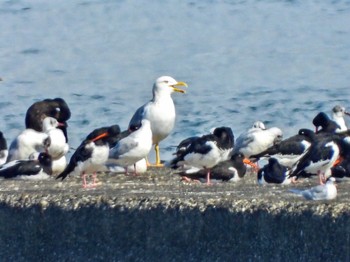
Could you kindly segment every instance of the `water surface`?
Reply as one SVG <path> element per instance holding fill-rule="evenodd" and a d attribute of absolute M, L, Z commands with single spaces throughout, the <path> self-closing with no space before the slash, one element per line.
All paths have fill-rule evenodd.
<path fill-rule="evenodd" d="M 4 81 L 0 82 L 1 129 L 9 142 L 24 128 L 24 118 L 27 108 L 34 102 L 46 98 L 63 97 L 72 109 L 69 131 L 71 147 L 76 147 L 89 132 L 97 127 L 118 124 L 125 130 L 134 111 L 151 98 L 151 90 L 154 80 L 161 75 L 170 75 L 189 84 L 187 95 L 173 94 L 177 110 L 177 121 L 174 131 L 161 145 L 164 160 L 170 158 L 176 144 L 184 138 L 197 134 L 207 133 L 213 126 L 231 126 L 236 137 L 256 120 L 262 120 L 269 126 L 279 126 L 287 137 L 303 127 L 311 128 L 311 120 L 320 110 L 329 113 L 333 105 L 340 104 L 349 107 L 350 59 L 350 1 L 342 1 L 174 1 L 170 0 L 160 1 L 48 1 L 39 0 L 35 1 L 1 1 L 0 6 L 0 75 Z"/>

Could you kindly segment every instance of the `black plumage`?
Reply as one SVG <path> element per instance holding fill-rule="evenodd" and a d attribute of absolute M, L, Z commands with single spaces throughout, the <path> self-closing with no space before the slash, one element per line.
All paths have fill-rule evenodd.
<path fill-rule="evenodd" d="M 47 99 L 40 101 L 36 102 L 29 107 L 26 113 L 25 122 L 26 128 L 30 128 L 40 132 L 42 132 L 42 122 L 45 117 L 52 117 L 58 120 L 63 125 L 59 127 L 63 132 L 65 136 L 67 141 L 68 141 L 67 129 L 67 125 L 66 121 L 70 120 L 71 112 L 65 100 L 61 98 L 56 98 L 54 99 Z"/>
<path fill-rule="evenodd" d="M 316 133 L 335 133 L 341 129 L 341 127 L 334 121 L 329 118 L 328 115 L 323 112 L 319 112 L 314 118 L 313 121 L 312 121 L 316 129 Z"/>
<path fill-rule="evenodd" d="M 108 155 L 110 147 L 110 143 L 112 145 L 122 138 L 125 133 L 120 132 L 120 128 L 117 124 L 109 127 L 104 127 L 96 129 L 89 134 L 83 141 L 71 157 L 70 161 L 63 172 L 55 178 L 64 180 L 70 173 L 77 171 L 81 172 L 84 174 L 86 171 L 95 173 L 95 172 L 99 171 L 108 159 Z"/>
<path fill-rule="evenodd" d="M 40 153 L 37 160 L 16 160 L 9 162 L 5 164 L 0 167 L 0 176 L 6 178 L 13 178 L 21 176 L 25 176 L 32 177 L 39 175 L 43 173 L 49 176 L 52 175 L 52 159 L 50 155 L 46 153 Z"/>
<path fill-rule="evenodd" d="M 244 177 L 246 173 L 247 168 L 243 161 L 244 157 L 243 153 L 234 153 L 230 159 L 219 163 L 211 169 L 211 179 L 222 181 L 236 181 Z M 189 179 L 202 181 L 206 179 L 207 172 L 203 169 L 196 172 L 191 172 L 191 170 L 182 171 L 177 174 L 183 177 L 189 178 Z"/>
<path fill-rule="evenodd" d="M 258 183 L 261 184 L 269 183 L 278 184 L 285 184 L 290 183 L 291 179 L 290 181 L 288 174 L 289 173 L 287 168 L 286 167 L 281 165 L 276 158 L 271 157 L 266 165 L 258 171 L 257 175 Z"/>
<path fill-rule="evenodd" d="M 249 157 L 252 159 L 259 159 L 263 157 L 268 157 L 268 158 L 272 157 L 277 159 L 280 164 L 287 167 L 292 167 L 300 157 L 304 154 L 311 144 L 311 137 L 314 131 L 307 129 L 300 129 L 298 134 L 281 141 L 279 144 L 276 144 L 259 154 Z"/>

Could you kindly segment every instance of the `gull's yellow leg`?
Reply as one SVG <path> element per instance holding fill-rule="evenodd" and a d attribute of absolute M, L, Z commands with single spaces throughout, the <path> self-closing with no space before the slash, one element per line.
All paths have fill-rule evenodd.
<path fill-rule="evenodd" d="M 162 167 L 165 165 L 161 164 L 160 156 L 159 145 L 157 144 L 155 144 L 155 148 L 154 146 L 156 153 L 156 161 L 155 166 L 158 167 Z"/>
<path fill-rule="evenodd" d="M 161 164 L 159 149 L 159 145 L 157 144 L 156 143 L 154 147 L 156 154 L 156 162 L 155 164 L 151 164 L 148 159 L 148 157 L 146 157 L 146 161 L 147 167 L 162 167 L 165 165 Z"/>

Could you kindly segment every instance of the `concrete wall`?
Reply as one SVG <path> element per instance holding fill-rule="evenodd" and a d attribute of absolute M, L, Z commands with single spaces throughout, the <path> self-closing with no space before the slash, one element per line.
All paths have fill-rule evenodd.
<path fill-rule="evenodd" d="M 103 205 L 82 207 L 76 210 L 66 210 L 51 205 L 44 209 L 38 205 L 26 208 L 9 206 L 3 203 L 0 207 L 0 253 L 1 261 L 350 261 L 350 214 L 344 213 L 335 218 L 329 215 L 316 215 L 310 210 L 297 213 L 282 211 L 273 213 L 257 208 L 252 211 L 239 212 L 225 208 L 208 207 L 204 210 L 193 208 L 180 209 L 176 207 L 166 208 L 161 205 L 148 209 L 116 207 L 112 208 Z"/>

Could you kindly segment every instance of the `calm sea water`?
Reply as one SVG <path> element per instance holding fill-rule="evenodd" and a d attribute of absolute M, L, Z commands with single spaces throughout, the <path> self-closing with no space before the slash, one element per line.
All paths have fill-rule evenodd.
<path fill-rule="evenodd" d="M 0 76 L 4 81 L 0 82 L 0 96 L 1 122 L 0 127 L 9 142 L 24 128 L 24 118 L 27 108 L 36 101 L 48 98 L 63 97 L 72 109 L 72 117 L 69 123 L 70 145 L 75 148 L 92 129 L 107 125 L 118 124 L 125 130 L 134 111 L 151 98 L 151 91 L 154 80 L 161 75 L 170 75 L 189 84 L 187 95 L 174 94 L 177 111 L 177 121 L 174 131 L 161 145 L 164 159 L 169 159 L 177 143 L 188 136 L 206 133 L 213 127 L 225 125 L 231 127 L 236 137 L 256 120 L 262 120 L 269 126 L 279 126 L 287 137 L 303 127 L 311 128 L 311 120 L 320 110 L 329 113 L 333 105 L 340 104 L 350 109 L 349 101 L 350 89 L 350 1 L 213 1 L 209 0 L 199 1 L 109 1 L 105 0 L 57 1 L 0 1 Z"/>

